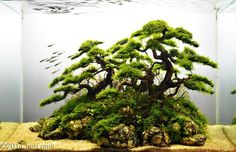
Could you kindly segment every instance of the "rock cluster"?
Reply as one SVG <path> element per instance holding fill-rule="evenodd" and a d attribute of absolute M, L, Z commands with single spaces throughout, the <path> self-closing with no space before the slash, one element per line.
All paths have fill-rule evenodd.
<path fill-rule="evenodd" d="M 166 132 L 160 128 L 158 127 L 151 127 L 151 128 L 147 130 L 142 133 L 143 143 L 143 145 L 151 145 L 155 146 L 164 147 L 168 146 L 170 143 L 170 138 L 167 132 Z"/>
<path fill-rule="evenodd" d="M 76 139 L 79 138 L 80 135 L 83 134 L 83 130 L 86 125 L 89 121 L 90 118 L 88 117 L 86 117 L 80 120 L 73 120 L 69 121 L 68 125 L 67 126 L 66 132 L 68 136 L 68 138 L 72 139 Z"/>
<path fill-rule="evenodd" d="M 82 103 L 77 105 L 73 111 L 69 111 L 67 105 L 60 111 L 56 111 L 53 115 L 47 118 L 40 119 L 37 125 L 30 127 L 31 131 L 40 133 L 37 135 L 44 139 L 62 139 L 66 138 L 73 139 L 87 139 L 98 144 L 101 147 L 126 148 L 132 148 L 137 146 L 148 145 L 161 147 L 165 147 L 174 144 L 180 144 L 192 146 L 199 146 L 204 145 L 206 139 L 204 127 L 206 126 L 206 122 L 203 116 L 198 111 L 191 102 L 185 99 L 173 101 L 173 99 L 162 102 L 157 102 L 148 110 L 149 106 L 140 109 L 139 105 L 133 105 L 134 103 L 131 96 L 130 101 L 125 98 L 117 101 L 117 99 L 112 103 L 110 99 L 96 105 L 89 103 Z M 178 102 L 176 105 L 174 109 L 172 103 L 175 103 Z M 103 109 L 104 106 L 108 108 Z M 127 102 L 131 102 L 128 105 Z M 193 109 L 189 109 L 190 106 Z M 68 112 L 64 111 L 68 110 Z"/>
<path fill-rule="evenodd" d="M 184 122 L 184 129 L 183 127 L 184 131 L 183 133 L 188 136 L 191 135 L 189 136 L 197 134 L 199 129 L 199 126 L 195 123 L 192 121 L 188 121 Z"/>
<path fill-rule="evenodd" d="M 71 139 L 75 139 L 80 137 L 79 136 L 83 133 L 84 126 L 85 127 L 89 120 L 89 117 L 84 117 L 83 119 L 79 120 L 73 120 L 69 121 L 66 125 L 57 127 L 54 125 L 58 125 L 54 122 L 56 122 L 58 118 L 52 117 L 47 119 L 46 118 L 42 119 L 39 120 L 38 124 L 33 126 L 29 128 L 32 132 L 39 132 L 39 134 L 38 136 L 44 139 L 61 139 L 67 137 Z"/>
<path fill-rule="evenodd" d="M 196 134 L 196 135 L 185 137 L 182 139 L 181 144 L 185 145 L 198 146 L 203 146 L 206 140 L 206 137 L 204 135 L 200 134 Z"/>
<path fill-rule="evenodd" d="M 111 128 L 111 130 L 109 132 L 109 139 L 110 143 L 113 147 L 122 148 L 130 148 L 135 147 L 135 146 L 137 143 L 137 137 L 135 133 L 135 127 L 131 125 L 129 126 L 127 126 L 123 124 L 119 124 L 118 126 Z"/>

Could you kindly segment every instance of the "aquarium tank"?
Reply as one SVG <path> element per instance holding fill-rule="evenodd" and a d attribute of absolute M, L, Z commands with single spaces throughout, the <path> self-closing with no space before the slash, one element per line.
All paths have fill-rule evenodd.
<path fill-rule="evenodd" d="M 208 146 L 215 126 L 224 128 L 222 133 L 229 139 L 236 134 L 236 130 L 229 127 L 236 125 L 236 74 L 235 70 L 236 58 L 234 54 L 236 48 L 234 40 L 236 33 L 236 0 L 230 0 L 124 0 L 26 0 L 18 1 L 0 0 L 0 17 L 1 21 L 0 36 L 1 63 L 0 90 L 0 146 L 6 134 L 4 128 L 9 128 L 6 123 L 10 122 L 15 123 L 16 130 L 19 123 L 28 125 L 24 128 L 28 138 L 34 138 L 44 143 L 54 141 L 87 141 L 101 148 L 133 148 L 142 146 L 169 147 L 176 145 L 183 145 L 201 147 Z M 25 139 L 19 140 L 17 144 L 24 145 L 31 144 Z M 8 143 L 13 142 L 9 135 Z"/>

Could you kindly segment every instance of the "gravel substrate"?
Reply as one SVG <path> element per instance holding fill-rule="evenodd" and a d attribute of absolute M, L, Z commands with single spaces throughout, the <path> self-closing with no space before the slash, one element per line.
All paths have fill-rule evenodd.
<path fill-rule="evenodd" d="M 236 152 L 236 149 L 234 145 L 236 145 L 236 126 L 214 125 L 208 125 L 208 139 L 204 146 L 197 147 L 191 146 L 176 145 L 172 145 L 166 148 L 162 148 L 151 146 L 147 146 L 130 149 L 107 149 L 101 148 L 95 144 L 89 141 L 85 140 L 71 140 L 67 139 L 59 140 L 44 140 L 37 137 L 39 133 L 33 133 L 28 129 L 35 124 L 35 122 L 18 124 L 19 123 L 13 123 L 1 122 L 0 125 L 1 126 L 0 133 L 0 151 L 51 151 L 55 152 L 60 151 L 102 151 L 106 152 L 113 151 L 122 151 L 155 152 Z"/>

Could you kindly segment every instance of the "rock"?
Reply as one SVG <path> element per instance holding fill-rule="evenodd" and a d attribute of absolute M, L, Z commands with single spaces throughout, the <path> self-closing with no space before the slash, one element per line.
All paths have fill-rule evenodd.
<path fill-rule="evenodd" d="M 65 137 L 65 133 L 61 127 L 58 127 L 58 128 L 46 134 L 44 134 L 44 139 L 54 139 L 52 140 L 63 139 Z"/>
<path fill-rule="evenodd" d="M 56 117 L 53 117 L 43 120 L 43 122 L 38 123 L 41 124 L 42 124 L 42 130 L 47 131 L 51 131 L 55 130 L 57 125 L 58 125 L 57 122 L 58 118 Z"/>
<path fill-rule="evenodd" d="M 184 123 L 184 129 L 183 127 L 184 131 L 183 134 L 184 132 L 184 135 L 190 136 L 194 135 L 198 133 L 199 127 L 197 124 L 192 121 L 187 121 L 185 122 Z"/>
<path fill-rule="evenodd" d="M 200 134 L 196 134 L 196 135 L 188 137 L 184 137 L 181 142 L 181 144 L 191 146 L 203 146 L 205 144 L 206 138 L 204 135 Z"/>
<path fill-rule="evenodd" d="M 40 126 L 42 126 L 41 130 L 38 136 L 39 137 L 40 137 L 47 140 L 50 139 L 61 139 L 65 136 L 64 135 L 62 128 L 59 125 L 59 121 L 58 123 L 59 118 L 57 117 L 48 117 L 50 118 L 45 119 L 47 118 L 40 119 L 38 123 L 43 125 Z"/>
<path fill-rule="evenodd" d="M 88 117 L 86 117 L 80 120 L 73 120 L 69 121 L 67 125 L 69 126 L 67 127 L 66 128 L 66 132 L 69 138 L 72 139 L 77 139 L 83 132 L 83 130 L 86 125 L 89 122 L 90 118 Z"/>
<path fill-rule="evenodd" d="M 42 131 L 43 126 L 46 120 L 50 121 L 50 119 L 48 118 L 41 118 L 38 120 L 38 124 L 33 126 L 29 128 L 32 132 L 38 132 Z M 52 119 L 51 118 L 51 120 L 52 120 Z M 45 128 L 44 127 L 44 129 L 45 129 Z M 48 128 L 47 127 L 47 129 L 48 129 Z"/>
<path fill-rule="evenodd" d="M 118 126 L 111 128 L 110 132 L 109 133 L 109 141 L 112 146 L 118 148 L 134 148 L 137 143 L 137 137 L 135 133 L 135 129 L 134 126 L 130 125 L 131 126 L 127 126 L 123 124 L 119 124 Z"/>
<path fill-rule="evenodd" d="M 125 106 L 127 107 L 123 107 L 120 109 L 120 113 L 121 113 L 127 116 L 135 114 L 134 113 L 134 112 L 132 108 L 129 107 L 131 106 Z"/>
<path fill-rule="evenodd" d="M 180 124 L 176 122 L 176 124 L 175 122 L 172 126 L 173 131 L 175 132 L 179 132 L 181 128 Z"/>
<path fill-rule="evenodd" d="M 42 130 L 42 126 L 38 124 L 36 125 L 35 125 L 29 128 L 31 130 L 29 131 L 36 132 L 40 132 Z"/>
<path fill-rule="evenodd" d="M 41 118 L 38 120 L 38 124 L 42 126 L 44 123 L 48 118 Z"/>
<path fill-rule="evenodd" d="M 151 145 L 155 146 L 164 147 L 168 146 L 170 143 L 170 138 L 168 134 L 160 128 L 158 127 L 151 127 L 151 128 L 147 130 L 142 133 L 143 143 L 143 145 Z"/>
<path fill-rule="evenodd" d="M 105 137 L 98 139 L 97 141 L 97 145 L 101 146 L 102 147 L 109 147 L 110 145 L 109 139 L 107 138 L 103 138 Z"/>
<path fill-rule="evenodd" d="M 17 143 L 20 145 L 27 145 L 27 142 L 24 140 L 19 140 Z"/>

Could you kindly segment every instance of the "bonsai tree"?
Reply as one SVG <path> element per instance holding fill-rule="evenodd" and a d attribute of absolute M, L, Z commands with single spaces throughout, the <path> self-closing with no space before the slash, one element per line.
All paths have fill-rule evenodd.
<path fill-rule="evenodd" d="M 199 46 L 197 42 L 192 39 L 192 33 L 181 27 L 174 28 L 169 26 L 165 21 L 159 20 L 155 20 L 147 23 L 139 30 L 132 33 L 130 37 L 122 39 L 106 50 L 98 46 L 103 42 L 95 40 L 88 40 L 83 43 L 75 54 L 69 57 L 76 62 L 64 70 L 62 74 L 54 79 L 49 85 L 50 88 L 55 87 L 53 95 L 41 101 L 39 106 L 44 106 L 48 104 L 66 100 L 66 104 L 57 110 L 48 118 L 40 119 L 37 125 L 30 128 L 32 131 L 39 132 L 39 137 L 46 139 L 59 139 L 63 138 L 80 139 L 88 139 L 102 146 L 119 147 L 131 148 L 140 145 L 144 145 L 167 146 L 172 143 L 179 143 L 189 145 L 203 145 L 206 139 L 205 132 L 207 120 L 189 99 L 182 92 L 187 89 L 199 91 L 204 93 L 213 94 L 214 83 L 206 77 L 194 73 L 194 64 L 200 64 L 214 68 L 217 68 L 217 64 L 206 57 L 196 53 L 194 49 Z"/>

